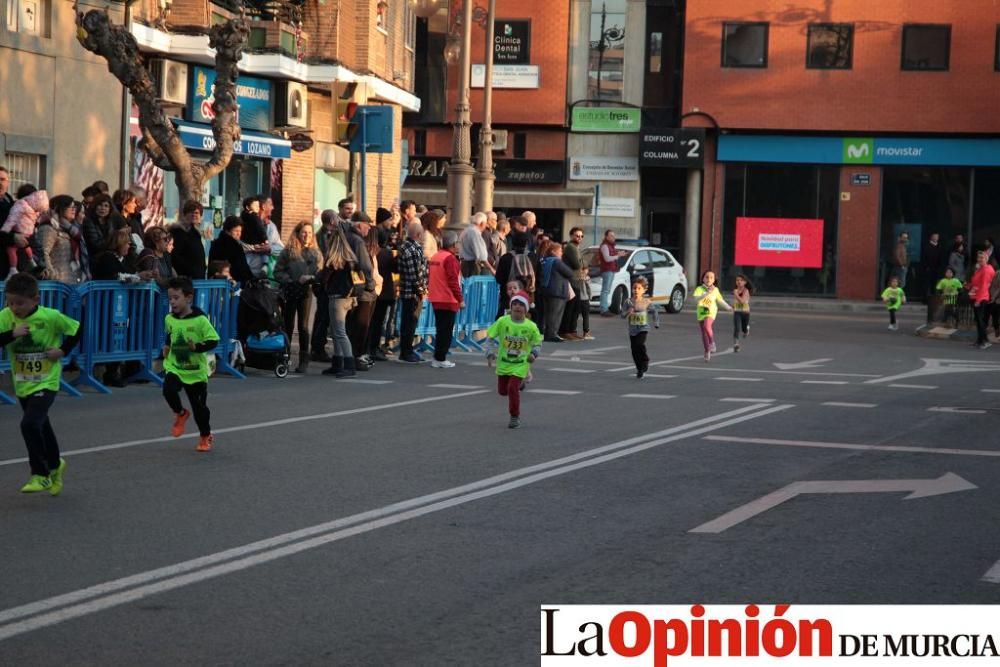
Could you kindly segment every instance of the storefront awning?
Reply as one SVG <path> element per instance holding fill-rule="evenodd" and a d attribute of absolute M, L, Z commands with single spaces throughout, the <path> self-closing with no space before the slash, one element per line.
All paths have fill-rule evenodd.
<path fill-rule="evenodd" d="M 269 134 L 243 129 L 241 133 L 241 139 L 234 143 L 234 150 L 236 154 L 265 159 L 286 159 L 291 157 L 291 142 Z M 215 141 L 211 126 L 204 124 L 172 119 L 184 146 L 195 150 L 208 151 L 213 151 L 215 147 Z"/>
<path fill-rule="evenodd" d="M 588 208 L 593 205 L 593 191 L 557 190 L 516 190 L 499 188 L 494 191 L 494 206 L 498 208 L 551 209 L 575 209 Z M 403 185 L 401 197 L 428 205 L 443 205 L 447 203 L 447 193 L 445 188 L 439 186 Z"/>

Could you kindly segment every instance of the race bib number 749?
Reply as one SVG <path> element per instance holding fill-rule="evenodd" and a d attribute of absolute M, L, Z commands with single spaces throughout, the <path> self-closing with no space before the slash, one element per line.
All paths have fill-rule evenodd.
<path fill-rule="evenodd" d="M 51 367 L 51 362 L 47 357 L 45 353 L 24 353 L 15 355 L 13 372 L 15 379 L 20 382 L 40 382 L 46 378 Z"/>

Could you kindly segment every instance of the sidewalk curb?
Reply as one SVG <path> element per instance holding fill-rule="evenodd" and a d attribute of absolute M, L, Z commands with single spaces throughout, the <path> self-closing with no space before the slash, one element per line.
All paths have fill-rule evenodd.
<path fill-rule="evenodd" d="M 769 311 L 786 311 L 790 310 L 820 312 L 845 312 L 883 314 L 887 311 L 885 304 L 879 301 L 859 301 L 813 298 L 759 297 L 752 297 L 751 306 L 752 310 Z M 926 310 L 926 305 L 919 303 L 904 304 L 900 310 L 901 314 L 923 317 Z"/>

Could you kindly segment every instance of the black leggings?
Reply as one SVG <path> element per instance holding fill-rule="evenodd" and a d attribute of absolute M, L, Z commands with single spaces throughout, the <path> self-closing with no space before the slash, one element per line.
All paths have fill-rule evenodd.
<path fill-rule="evenodd" d="M 977 337 L 976 344 L 979 345 L 985 344 L 988 340 L 987 334 L 989 322 L 989 316 L 990 304 L 987 302 L 982 302 L 974 305 L 974 312 L 977 331 Z"/>
<path fill-rule="evenodd" d="M 441 362 L 446 361 L 448 352 L 452 343 L 454 326 L 457 315 L 456 311 L 445 309 L 434 308 L 436 330 L 436 334 L 434 348 L 434 360 Z"/>
<path fill-rule="evenodd" d="M 182 387 L 187 395 L 195 421 L 199 429 L 200 435 L 206 436 L 211 434 L 210 421 L 210 411 L 207 406 L 208 382 L 203 382 L 185 385 L 177 375 L 170 373 L 166 373 L 164 378 L 163 391 L 164 398 L 175 414 L 183 413 L 183 406 L 180 399 L 180 392 Z"/>
<path fill-rule="evenodd" d="M 630 337 L 631 354 L 637 370 L 641 372 L 646 372 L 649 367 L 649 359 L 646 348 L 646 344 L 647 332 L 643 331 L 636 334 Z"/>
<path fill-rule="evenodd" d="M 28 452 L 29 463 L 32 475 L 48 476 L 52 470 L 60 465 L 60 454 L 57 440 L 48 417 L 48 412 L 56 397 L 56 391 L 43 390 L 19 399 L 20 404 L 24 413 L 20 425 L 21 432 Z"/>
<path fill-rule="evenodd" d="M 310 346 L 309 318 L 311 313 L 312 295 L 307 292 L 300 298 L 287 300 L 284 305 L 283 314 L 285 331 L 290 344 L 293 334 L 293 327 L 298 327 L 299 353 L 304 356 L 309 354 Z"/>
<path fill-rule="evenodd" d="M 734 340 L 738 340 L 741 333 L 745 338 L 749 332 L 750 313 L 743 311 L 734 311 L 733 316 L 733 332 Z"/>

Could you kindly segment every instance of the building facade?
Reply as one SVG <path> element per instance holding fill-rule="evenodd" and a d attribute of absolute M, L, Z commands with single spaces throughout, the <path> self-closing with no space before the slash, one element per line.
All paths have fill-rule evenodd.
<path fill-rule="evenodd" d="M 930 236 L 937 233 L 946 256 L 958 236 L 967 242 L 965 263 L 973 246 L 1000 234 L 1000 155 L 997 78 L 1000 67 L 1000 7 L 988 0 L 959 3 L 921 3 L 806 0 L 793 7 L 776 0 L 734 3 L 717 0 L 687 2 L 683 91 L 685 126 L 706 128 L 707 141 L 699 268 L 720 270 L 726 285 L 737 272 L 748 275 L 762 292 L 867 299 L 878 293 L 891 271 L 902 271 L 910 298 L 924 296 L 936 272 L 939 250 L 929 247 Z M 899 266 L 899 238 L 905 231 L 905 266 Z"/>
<path fill-rule="evenodd" d="M 121 176 L 122 154 L 122 95 L 107 92 L 115 89 L 117 82 L 107 69 L 105 61 L 81 48 L 76 39 L 75 17 L 72 4 L 50 0 L 0 0 L 0 90 L 4 90 L 3 103 L 0 107 L 0 164 L 11 170 L 11 192 L 27 182 L 48 190 L 52 194 L 68 193 L 78 197 L 84 187 L 99 179 L 117 184 Z M 81 3 L 80 10 L 105 9 L 104 5 Z M 121 12 L 111 6 L 111 16 L 121 20 Z"/>

